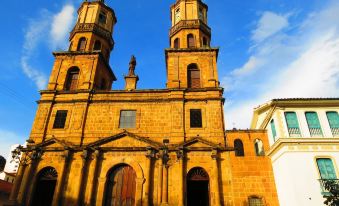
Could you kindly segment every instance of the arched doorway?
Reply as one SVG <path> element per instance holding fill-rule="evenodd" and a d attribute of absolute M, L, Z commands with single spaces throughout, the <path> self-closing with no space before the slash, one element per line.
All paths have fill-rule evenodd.
<path fill-rule="evenodd" d="M 135 206 L 136 181 L 136 173 L 132 167 L 128 165 L 120 165 L 115 167 L 108 173 L 106 182 L 104 206 Z"/>
<path fill-rule="evenodd" d="M 209 177 L 207 173 L 203 168 L 197 167 L 190 170 L 187 176 L 187 205 L 190 206 L 209 206 Z"/>
<path fill-rule="evenodd" d="M 48 206 L 52 205 L 52 203 L 54 195 L 58 175 L 56 170 L 52 167 L 47 167 L 43 169 L 38 173 L 36 184 L 36 188 L 34 194 L 32 205 L 37 206 Z"/>

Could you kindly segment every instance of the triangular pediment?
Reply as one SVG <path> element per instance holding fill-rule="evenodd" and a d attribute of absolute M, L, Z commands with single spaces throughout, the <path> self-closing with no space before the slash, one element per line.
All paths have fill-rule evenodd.
<path fill-rule="evenodd" d="M 72 148 L 75 146 L 70 143 L 66 141 L 60 140 L 54 137 L 53 138 L 45 140 L 45 141 L 41 143 L 36 145 L 35 147 L 46 148 L 44 149 L 53 148 Z"/>
<path fill-rule="evenodd" d="M 210 142 L 200 137 L 195 137 L 191 139 L 182 143 L 178 145 L 178 148 L 203 148 L 218 149 L 222 149 L 222 147 L 221 145 Z"/>
<path fill-rule="evenodd" d="M 108 137 L 101 139 L 88 145 L 86 147 L 93 148 L 138 148 L 151 147 L 157 149 L 159 149 L 161 145 L 158 143 L 153 141 L 146 137 L 142 137 L 126 131 L 123 132 L 109 137 Z"/>

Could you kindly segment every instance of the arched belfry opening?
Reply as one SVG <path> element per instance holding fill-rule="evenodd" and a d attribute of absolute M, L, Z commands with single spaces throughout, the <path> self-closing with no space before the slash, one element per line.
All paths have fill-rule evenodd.
<path fill-rule="evenodd" d="M 38 173 L 36 182 L 35 186 L 35 190 L 33 198 L 32 205 L 37 206 L 48 206 L 52 205 L 52 203 L 54 195 L 57 182 L 57 179 L 58 175 L 56 170 L 52 167 L 47 167 L 43 169 Z"/>
<path fill-rule="evenodd" d="M 78 67 L 73 67 L 69 69 L 67 75 L 65 85 L 65 90 L 68 91 L 72 91 L 77 89 L 79 76 L 80 70 Z"/>
<path fill-rule="evenodd" d="M 121 164 L 113 168 L 109 171 L 107 175 L 105 189 L 104 198 L 105 198 L 103 202 L 105 206 L 134 206 L 136 203 L 135 199 L 136 187 L 136 173 L 131 166 L 125 164 Z"/>
<path fill-rule="evenodd" d="M 201 87 L 200 76 L 200 71 L 197 65 L 198 64 L 193 63 L 193 64 L 188 65 L 187 70 L 187 75 L 188 81 L 187 79 L 188 87 L 189 88 L 199 88 Z"/>
<path fill-rule="evenodd" d="M 191 169 L 187 175 L 187 194 L 187 206 L 209 206 L 209 178 L 208 174 L 204 169 L 200 167 L 196 167 L 196 168 Z"/>
<path fill-rule="evenodd" d="M 85 51 L 86 47 L 86 45 L 87 41 L 85 37 L 81 37 L 79 40 L 77 48 L 77 51 L 83 51 L 81 52 Z"/>

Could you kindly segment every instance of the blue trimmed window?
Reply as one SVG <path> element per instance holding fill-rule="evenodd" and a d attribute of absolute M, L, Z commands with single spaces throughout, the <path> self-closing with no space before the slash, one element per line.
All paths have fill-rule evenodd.
<path fill-rule="evenodd" d="M 301 136 L 300 132 L 299 125 L 296 113 L 294 112 L 285 112 L 285 117 L 288 129 L 289 136 L 292 137 L 299 137 Z"/>
<path fill-rule="evenodd" d="M 318 116 L 316 112 L 306 112 L 305 114 L 307 122 L 311 137 L 323 136 L 323 135 L 320 123 Z"/>
<path fill-rule="evenodd" d="M 339 136 L 339 117 L 338 112 L 332 111 L 326 113 L 328 120 L 333 136 Z"/>
<path fill-rule="evenodd" d="M 332 160 L 329 158 L 318 158 L 317 161 L 317 163 L 319 171 L 321 178 L 322 179 L 326 179 L 324 180 L 331 179 L 337 179 L 337 178 L 334 166 Z"/>
<path fill-rule="evenodd" d="M 270 123 L 272 134 L 274 142 L 276 141 L 277 134 L 274 120 L 272 119 Z"/>

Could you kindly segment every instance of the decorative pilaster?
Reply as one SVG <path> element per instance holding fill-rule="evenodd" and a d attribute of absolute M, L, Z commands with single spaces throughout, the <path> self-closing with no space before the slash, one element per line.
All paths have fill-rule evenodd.
<path fill-rule="evenodd" d="M 155 155 L 154 150 L 151 148 L 147 148 L 147 152 L 146 157 L 147 158 L 145 170 L 146 177 L 145 175 L 146 180 L 144 188 L 144 192 L 145 196 L 143 199 L 143 206 L 147 206 L 150 205 L 150 192 L 151 178 L 152 162 Z"/>
<path fill-rule="evenodd" d="M 59 182 L 56 189 L 55 196 L 53 200 L 53 204 L 51 205 L 62 205 L 62 203 L 64 195 L 65 188 L 65 184 L 67 173 L 69 170 L 69 166 L 71 154 L 70 150 L 67 148 L 65 148 L 65 150 L 62 156 L 63 160 L 63 164 L 61 170 L 61 175 L 59 179 Z"/>
<path fill-rule="evenodd" d="M 214 149 L 211 156 L 213 160 L 212 163 L 213 173 L 212 184 L 213 189 L 215 196 L 214 194 L 215 200 L 215 204 L 211 204 L 217 206 L 221 206 L 220 200 L 220 196 L 219 179 L 218 161 L 219 160 L 218 155 L 218 150 L 216 149 Z"/>
<path fill-rule="evenodd" d="M 180 148 L 179 152 L 178 150 L 177 153 L 177 158 L 179 162 L 179 175 L 180 173 L 178 185 L 179 189 L 178 206 L 183 206 L 185 205 L 184 200 L 184 183 L 185 179 L 184 170 L 185 167 L 184 162 L 184 153 L 183 148 Z"/>
<path fill-rule="evenodd" d="M 92 181 L 90 185 L 91 185 L 90 191 L 90 205 L 92 205 L 94 206 L 96 201 L 96 194 L 97 188 L 96 190 L 98 183 L 98 178 L 99 174 L 98 173 L 99 163 L 101 156 L 101 152 L 98 150 L 97 150 L 93 153 L 94 157 L 93 162 L 94 166 L 93 170 L 93 177 Z"/>
<path fill-rule="evenodd" d="M 7 205 L 16 205 L 17 203 L 17 198 L 18 194 L 22 181 L 27 165 L 28 164 L 24 163 L 22 165 L 21 163 L 16 177 L 14 183 L 14 187 L 13 185 L 12 191 L 9 198 L 9 204 Z"/>
<path fill-rule="evenodd" d="M 88 166 L 89 154 L 88 150 L 84 150 L 82 156 L 82 168 L 80 176 L 79 190 L 78 193 L 78 205 L 80 206 L 84 205 L 84 196 L 86 188 L 87 177 L 88 171 Z"/>

